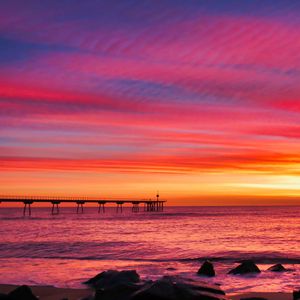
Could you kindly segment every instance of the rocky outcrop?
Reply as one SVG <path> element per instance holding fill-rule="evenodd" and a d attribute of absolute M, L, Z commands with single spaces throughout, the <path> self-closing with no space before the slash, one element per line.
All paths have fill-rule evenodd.
<path fill-rule="evenodd" d="M 274 265 L 269 268 L 268 267 L 268 271 L 275 272 L 285 272 L 288 270 L 282 265 L 280 264 L 276 264 Z"/>
<path fill-rule="evenodd" d="M 132 295 L 140 289 L 141 289 L 143 285 L 141 285 L 130 283 L 121 283 L 119 284 L 115 284 L 111 286 L 105 288 L 97 289 L 95 293 L 95 300 L 128 300 L 132 298 Z"/>
<path fill-rule="evenodd" d="M 218 285 L 209 284 L 196 282 L 192 280 L 185 280 L 176 276 L 167 276 L 155 281 L 141 281 L 139 275 L 134 271 L 109 271 L 101 273 L 85 282 L 95 288 L 95 295 L 94 300 L 227 300 L 225 294 Z"/>
<path fill-rule="evenodd" d="M 197 273 L 198 275 L 203 276 L 209 277 L 213 277 L 215 276 L 215 272 L 213 264 L 209 261 L 205 261 L 200 268 Z"/>
<path fill-rule="evenodd" d="M 92 278 L 85 282 L 83 283 L 89 285 L 97 289 L 100 289 L 112 287 L 115 285 L 126 284 L 132 284 L 139 283 L 140 281 L 140 277 L 138 273 L 134 270 L 117 271 L 115 270 L 110 270 L 102 272 L 101 273 Z"/>
<path fill-rule="evenodd" d="M 293 291 L 293 300 L 300 300 L 300 290 L 296 291 Z"/>
<path fill-rule="evenodd" d="M 142 288 L 136 292 L 131 296 L 130 300 L 223 300 L 227 299 L 224 292 L 217 286 L 213 285 L 201 284 L 190 281 L 188 282 L 178 278 L 179 277 L 163 277 L 163 278 L 151 283 L 145 284 L 143 288 Z"/>
<path fill-rule="evenodd" d="M 260 270 L 255 263 L 251 260 L 247 260 L 243 262 L 240 265 L 233 269 L 228 272 L 228 274 L 238 275 L 242 275 L 254 273 L 258 273 L 262 272 Z"/>
<path fill-rule="evenodd" d="M 38 298 L 34 295 L 29 287 L 25 285 L 21 285 L 23 286 L 20 286 L 15 289 L 8 294 L 7 295 L 3 294 L 0 294 L 0 299 L 3 300 L 38 300 Z"/>

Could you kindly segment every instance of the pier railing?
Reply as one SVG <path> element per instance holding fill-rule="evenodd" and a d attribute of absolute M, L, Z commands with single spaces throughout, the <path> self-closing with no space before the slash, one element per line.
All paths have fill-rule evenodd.
<path fill-rule="evenodd" d="M 131 210 L 132 212 L 136 213 L 140 211 L 140 205 L 144 205 L 144 212 L 161 212 L 164 210 L 164 206 L 165 200 L 142 200 L 114 199 L 101 199 L 94 197 L 69 197 L 35 196 L 27 196 L 5 195 L 0 197 L 0 203 L 24 203 L 23 211 L 23 215 L 31 216 L 31 206 L 35 203 L 48 203 L 52 205 L 51 214 L 59 214 L 60 211 L 59 206 L 62 203 L 72 203 L 76 204 L 76 213 L 78 214 L 84 212 L 84 204 L 89 203 L 93 203 L 98 205 L 98 213 L 105 213 L 105 204 L 116 204 L 116 213 L 123 212 L 123 205 L 126 204 L 132 205 Z"/>

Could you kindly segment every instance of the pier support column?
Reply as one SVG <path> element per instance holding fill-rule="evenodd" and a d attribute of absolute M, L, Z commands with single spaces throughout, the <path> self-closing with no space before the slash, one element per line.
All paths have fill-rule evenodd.
<path fill-rule="evenodd" d="M 150 210 L 150 202 L 146 202 L 146 211 L 149 212 Z"/>
<path fill-rule="evenodd" d="M 100 213 L 101 212 L 101 208 L 103 213 L 105 213 L 105 204 L 106 202 L 99 201 L 98 203 L 99 205 L 98 209 L 98 213 Z"/>
<path fill-rule="evenodd" d="M 144 204 L 144 211 L 151 212 L 158 212 L 163 211 L 164 207 L 163 206 L 164 201 L 156 201 L 148 200 L 150 201 L 145 201 Z"/>
<path fill-rule="evenodd" d="M 51 213 L 52 215 L 59 214 L 59 207 L 60 201 L 54 201 L 50 202 L 52 203 L 52 208 Z"/>
<path fill-rule="evenodd" d="M 76 201 L 77 207 L 77 211 L 76 209 L 77 214 L 82 213 L 83 213 L 83 204 L 86 202 L 82 201 Z"/>
<path fill-rule="evenodd" d="M 116 202 L 117 206 L 116 212 L 118 213 L 120 211 L 122 214 L 123 208 L 123 203 L 125 202 Z"/>
<path fill-rule="evenodd" d="M 152 211 L 150 212 L 155 211 L 155 204 L 152 200 L 150 203 L 150 211 Z"/>
<path fill-rule="evenodd" d="M 132 212 L 139 212 L 139 202 L 132 202 L 132 206 L 133 204 L 132 208 Z"/>
<path fill-rule="evenodd" d="M 28 216 L 31 216 L 31 204 L 34 202 L 32 201 L 24 201 L 23 204 L 24 202 L 23 216 L 27 215 L 26 214 L 26 213 L 28 207 Z"/>

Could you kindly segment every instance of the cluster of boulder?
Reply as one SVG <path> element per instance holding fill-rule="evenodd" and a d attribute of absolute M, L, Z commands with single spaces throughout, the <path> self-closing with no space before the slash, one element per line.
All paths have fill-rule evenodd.
<path fill-rule="evenodd" d="M 0 300 L 39 300 L 37 299 L 39 298 L 34 295 L 29 287 L 25 285 L 21 285 L 23 286 L 20 286 L 15 289 L 8 294 L 0 294 Z"/>
<path fill-rule="evenodd" d="M 293 291 L 293 300 L 300 300 L 300 290 L 296 291 Z"/>
<path fill-rule="evenodd" d="M 177 276 L 165 276 L 155 281 L 149 280 L 141 280 L 139 274 L 134 270 L 119 271 L 113 270 L 109 270 L 101 273 L 83 283 L 93 288 L 95 294 L 82 300 L 228 300 L 225 292 L 221 290 L 220 286 L 216 284 L 210 284 L 203 282 L 196 282 L 190 279 L 184 279 Z M 0 294 L 0 300 L 38 300 L 38 297 L 36 297 L 28 286 L 20 286 L 8 294 Z M 254 262 L 250 260 L 246 260 L 236 267 L 228 272 L 228 274 L 239 275 L 260 273 L 260 270 Z M 209 261 L 205 261 L 196 274 L 208 277 L 212 277 L 216 275 L 213 264 Z M 283 272 L 288 271 L 280 264 L 276 264 L 267 270 L 274 272 Z M 294 299 L 300 299 L 300 292 L 294 292 Z M 246 300 L 254 300 L 254 298 L 249 298 Z"/>
<path fill-rule="evenodd" d="M 131 271 L 120 271 L 110 270 L 101 273 L 87 281 L 86 284 L 94 288 L 95 292 L 95 296 L 84 300 L 226 300 L 228 299 L 225 294 L 218 285 L 208 284 L 204 282 L 200 284 L 193 281 L 184 279 L 174 276 L 165 276 L 155 281 L 150 280 L 146 281 L 141 280 L 137 272 L 133 270 Z"/>
<path fill-rule="evenodd" d="M 99 274 L 84 283 L 95 289 L 95 295 L 83 300 L 225 300 L 229 299 L 217 284 L 210 284 L 203 282 L 196 282 L 190 279 L 189 280 L 174 276 L 165 276 L 155 281 L 145 281 L 141 280 L 137 272 L 133 270 L 129 271 L 121 271 L 109 270 Z M 228 274 L 237 275 L 253 274 L 262 272 L 252 260 L 245 260 L 239 265 L 228 272 Z M 196 274 L 207 277 L 212 277 L 216 275 L 213 264 L 209 261 L 205 261 Z M 270 267 L 267 271 L 276 272 L 282 272 L 289 271 L 280 264 L 277 264 Z M 267 300 L 262 298 L 246 298 L 240 300 Z M 294 292 L 294 300 L 298 300 L 300 292 Z"/>
<path fill-rule="evenodd" d="M 242 262 L 241 263 L 241 264 L 236 267 L 228 272 L 228 274 L 239 275 L 261 273 L 261 271 L 255 263 L 251 260 L 246 260 Z M 197 273 L 199 275 L 209 277 L 214 277 L 216 273 L 215 272 L 213 264 L 209 261 L 205 261 L 200 268 Z M 285 267 L 280 264 L 278 264 L 271 266 L 268 270 L 268 271 L 275 272 L 284 272 L 288 271 Z"/>

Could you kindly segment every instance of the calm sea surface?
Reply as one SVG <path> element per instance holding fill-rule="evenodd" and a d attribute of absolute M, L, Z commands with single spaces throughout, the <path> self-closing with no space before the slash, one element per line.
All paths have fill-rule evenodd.
<path fill-rule="evenodd" d="M 300 285 L 300 207 L 167 207 L 163 213 L 132 213 L 129 207 L 121 214 L 117 214 L 114 208 L 108 208 L 105 214 L 97 214 L 97 208 L 85 208 L 84 214 L 77 215 L 74 208 L 61 208 L 60 215 L 50 216 L 50 208 L 34 208 L 30 218 L 22 216 L 22 208 L 7 208 L 1 203 L 0 212 L 0 283 L 51 285 L 62 287 L 81 287 L 81 282 L 106 269 L 136 269 L 142 277 L 154 279 L 164 275 L 180 275 L 198 280 L 204 280 L 197 276 L 196 272 L 204 259 L 209 258 L 215 263 L 217 276 L 209 281 L 220 283 L 226 292 L 239 292 L 244 290 L 269 291 L 288 291 Z M 236 265 L 239 260 L 253 257 L 263 272 L 259 275 L 246 277 L 226 275 L 229 270 Z M 290 272 L 279 274 L 265 271 L 271 264 L 280 263 L 290 268 Z"/>

